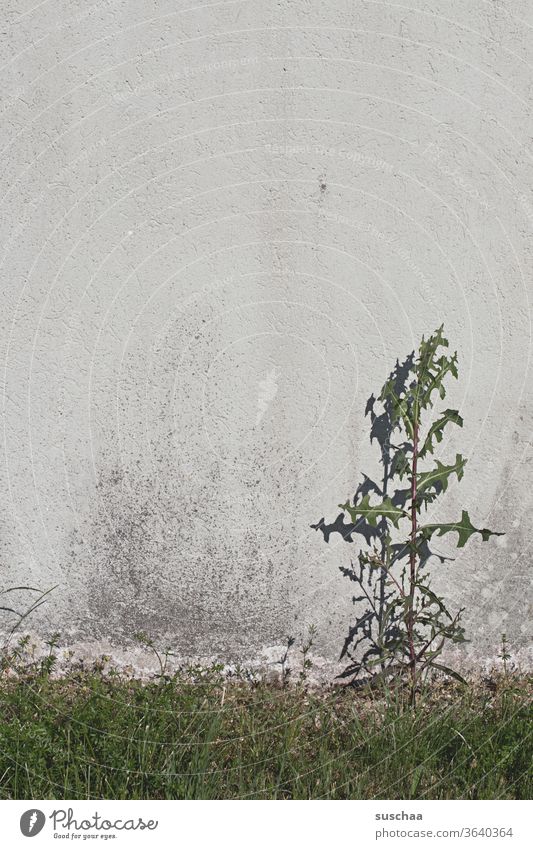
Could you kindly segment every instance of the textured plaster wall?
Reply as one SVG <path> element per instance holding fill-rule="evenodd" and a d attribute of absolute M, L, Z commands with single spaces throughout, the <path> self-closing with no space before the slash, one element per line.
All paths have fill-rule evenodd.
<path fill-rule="evenodd" d="M 259 0 L 219 2 L 4 0 L 1 5 L 1 329 L 3 432 L 0 490 L 1 583 L 58 587 L 30 623 L 41 637 L 59 630 L 62 642 L 96 652 L 113 645 L 118 658 L 133 652 L 132 634 L 140 628 L 184 656 L 254 659 L 276 658 L 287 634 L 300 638 L 311 624 L 317 627 L 316 654 L 334 662 L 354 616 L 353 588 L 337 569 L 357 553 L 337 535 L 327 544 L 308 525 L 336 511 L 374 462 L 364 412 L 367 397 L 380 387 L 393 363 L 442 321 L 460 355 L 461 378 L 448 402 L 460 406 L 466 425 L 444 441 L 442 457 L 461 449 L 469 460 L 463 483 L 450 485 L 439 514 L 450 519 L 467 506 L 475 523 L 508 531 L 489 545 L 474 540 L 445 566 L 435 566 L 436 583 L 452 607 L 467 606 L 467 661 L 490 661 L 505 630 L 514 654 L 526 664 L 531 631 L 533 416 L 531 356 L 533 6 L 525 0 L 407 0 L 403 3 L 353 0 Z"/>

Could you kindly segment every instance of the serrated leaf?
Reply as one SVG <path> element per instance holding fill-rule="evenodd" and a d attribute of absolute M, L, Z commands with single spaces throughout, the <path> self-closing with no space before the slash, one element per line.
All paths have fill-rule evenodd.
<path fill-rule="evenodd" d="M 419 453 L 419 457 L 422 458 L 428 453 L 433 453 L 435 447 L 434 442 L 441 443 L 444 430 L 448 422 L 452 422 L 461 427 L 463 426 L 463 419 L 457 410 L 448 409 L 444 411 L 439 419 L 433 423 L 427 435 L 423 445 Z"/>
<path fill-rule="evenodd" d="M 449 478 L 452 474 L 456 473 L 458 481 L 463 477 L 464 467 L 467 461 L 459 454 L 457 454 L 455 464 L 447 466 L 437 460 L 434 468 L 430 471 L 421 473 L 417 475 L 417 490 L 419 494 L 423 494 L 427 490 L 432 487 L 439 492 L 447 490 Z"/>
<path fill-rule="evenodd" d="M 422 594 L 426 596 L 430 599 L 432 603 L 436 604 L 442 612 L 446 614 L 451 620 L 452 618 L 449 612 L 441 599 L 427 586 L 421 584 L 417 584 L 417 587 Z"/>
<path fill-rule="evenodd" d="M 403 448 L 399 448 L 392 457 L 391 462 L 390 471 L 391 477 L 396 476 L 401 480 L 408 474 L 411 468 L 409 459 L 406 450 Z"/>
<path fill-rule="evenodd" d="M 398 395 L 396 389 L 396 384 L 394 379 L 389 379 L 384 385 L 379 396 L 379 400 L 384 404 L 388 402 L 390 409 L 391 424 L 394 429 L 401 420 L 407 433 L 412 437 L 413 435 L 413 425 L 411 420 L 409 395 Z"/>
<path fill-rule="evenodd" d="M 441 399 L 445 398 L 446 392 L 443 381 L 448 371 L 457 378 L 457 355 L 456 351 L 452 356 L 437 356 L 437 350 L 441 347 L 448 347 L 448 340 L 443 337 L 443 327 L 441 326 L 426 342 L 423 338 L 420 347 L 416 370 L 417 374 L 416 401 L 418 407 L 423 410 L 432 405 L 431 397 L 434 391 L 438 391 Z"/>
<path fill-rule="evenodd" d="M 457 548 L 463 547 L 472 535 L 477 533 L 481 535 L 483 541 L 487 541 L 491 535 L 504 535 L 500 532 L 493 532 L 485 528 L 479 529 L 473 526 L 467 511 L 463 510 L 460 522 L 444 523 L 434 523 L 426 525 L 420 527 L 420 531 L 424 538 L 429 539 L 435 534 L 441 536 L 454 531 L 458 533 L 458 537 Z"/>
<path fill-rule="evenodd" d="M 351 518 L 354 523 L 361 518 L 365 519 L 371 526 L 376 527 L 380 517 L 384 518 L 391 521 L 398 528 L 398 523 L 401 518 L 408 517 L 406 511 L 394 505 L 389 497 L 385 498 L 381 503 L 374 505 L 370 505 L 370 495 L 367 494 L 358 504 L 352 505 L 348 503 L 339 505 L 339 507 L 349 513 Z"/>

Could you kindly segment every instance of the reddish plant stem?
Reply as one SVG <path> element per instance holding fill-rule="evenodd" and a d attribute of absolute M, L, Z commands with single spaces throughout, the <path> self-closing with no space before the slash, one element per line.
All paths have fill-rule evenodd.
<path fill-rule="evenodd" d="M 410 561 L 409 594 L 407 617 L 408 642 L 409 646 L 411 684 L 410 703 L 414 707 L 416 699 L 416 656 L 414 636 L 414 611 L 417 557 L 416 547 L 417 533 L 417 509 L 416 505 L 417 493 L 417 471 L 418 449 L 418 414 L 417 405 L 415 405 L 413 427 L 413 452 L 411 486 L 411 540 Z"/>

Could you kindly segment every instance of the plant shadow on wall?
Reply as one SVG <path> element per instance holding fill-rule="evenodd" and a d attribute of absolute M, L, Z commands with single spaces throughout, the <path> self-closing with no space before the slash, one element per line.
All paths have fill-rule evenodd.
<path fill-rule="evenodd" d="M 339 568 L 356 585 L 361 593 L 353 598 L 355 604 L 366 602 L 365 609 L 347 635 L 341 654 L 349 663 L 341 677 L 351 679 L 352 684 L 365 684 L 371 681 L 408 680 L 410 704 L 415 705 L 417 690 L 432 669 L 462 680 L 461 676 L 439 660 L 447 645 L 466 642 L 461 620 L 464 607 L 452 615 L 443 600 L 430 588 L 430 562 L 451 560 L 433 551 L 431 546 L 433 538 L 456 532 L 456 546 L 461 549 L 475 533 L 487 541 L 495 532 L 474 527 L 466 510 L 456 522 L 424 522 L 424 517 L 455 476 L 459 482 L 463 476 L 466 459 L 459 454 L 449 466 L 432 457 L 448 425 L 462 426 L 463 422 L 458 410 L 448 409 L 434 415 L 433 404 L 446 398 L 445 380 L 450 377 L 457 378 L 457 353 L 448 355 L 442 326 L 401 363 L 397 363 L 377 398 L 371 395 L 364 414 L 370 416 L 370 442 L 378 442 L 383 473 L 379 483 L 365 475 L 351 502 L 338 505 L 343 511 L 330 525 L 322 518 L 312 528 L 321 530 L 327 543 L 332 533 L 338 533 L 350 544 L 357 535 L 365 540 L 365 548 L 359 551 L 357 564 Z"/>

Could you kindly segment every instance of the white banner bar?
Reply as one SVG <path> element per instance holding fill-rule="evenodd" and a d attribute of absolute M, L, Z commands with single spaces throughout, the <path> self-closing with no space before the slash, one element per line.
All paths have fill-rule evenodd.
<path fill-rule="evenodd" d="M 1 845 L 7 847 L 31 846 L 38 847 L 84 845 L 127 847 L 230 847 L 234 849 L 302 847 L 307 849 L 387 847 L 434 848 L 445 846 L 531 848 L 533 844 L 533 806 L 531 802 L 503 801 L 292 801 L 33 801 L 0 801 Z"/>

